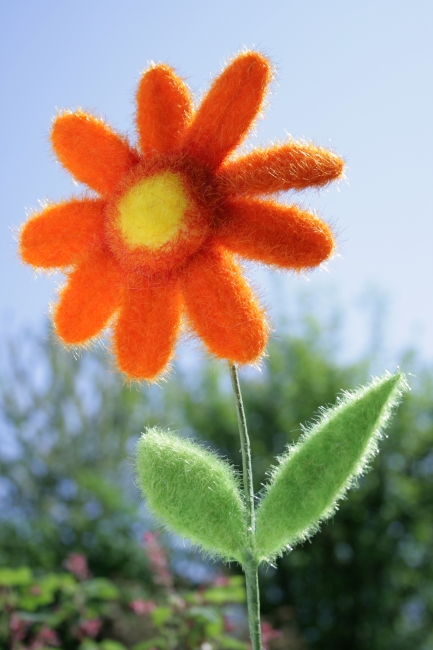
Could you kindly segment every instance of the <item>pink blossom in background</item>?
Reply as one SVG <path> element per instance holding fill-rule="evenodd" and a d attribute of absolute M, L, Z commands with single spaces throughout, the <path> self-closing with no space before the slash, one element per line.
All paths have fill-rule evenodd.
<path fill-rule="evenodd" d="M 39 586 L 35 585 L 33 585 L 30 589 L 30 593 L 37 596 L 41 595 L 42 592 Z"/>
<path fill-rule="evenodd" d="M 262 642 L 264 650 L 268 650 L 268 643 L 273 639 L 281 637 L 282 631 L 274 630 L 270 624 L 264 621 L 261 625 L 262 638 Z"/>
<path fill-rule="evenodd" d="M 60 641 L 56 632 L 47 626 L 44 625 L 39 631 L 36 637 L 32 643 L 28 646 L 28 650 L 39 650 L 47 647 L 48 646 L 53 646 L 60 647 Z"/>
<path fill-rule="evenodd" d="M 80 580 L 85 580 L 90 577 L 90 573 L 88 567 L 87 558 L 83 554 L 75 553 L 71 553 L 64 562 L 63 566 Z"/>
<path fill-rule="evenodd" d="M 38 635 L 38 640 L 50 645 L 56 646 L 60 646 L 60 641 L 56 632 L 56 631 L 46 626 L 43 626 L 40 631 Z"/>
<path fill-rule="evenodd" d="M 236 625 L 230 621 L 230 620 L 228 616 L 224 616 L 224 630 L 226 633 L 230 633 L 234 631 L 236 629 Z"/>
<path fill-rule="evenodd" d="M 79 625 L 78 636 L 81 639 L 88 637 L 95 638 L 98 634 L 102 626 L 101 620 L 97 618 L 93 618 L 95 619 L 90 619 L 83 622 Z"/>
<path fill-rule="evenodd" d="M 130 609 L 137 615 L 147 615 L 151 613 L 155 609 L 156 605 L 155 601 L 152 600 L 136 599 L 129 604 Z"/>
<path fill-rule="evenodd" d="M 17 614 L 13 613 L 10 619 L 9 626 L 11 633 L 11 640 L 14 642 L 23 640 L 26 633 L 27 627 L 27 623 L 20 618 Z"/>
<path fill-rule="evenodd" d="M 228 578 L 224 576 L 216 576 L 212 583 L 215 586 L 229 586 L 230 582 L 229 578 Z"/>
<path fill-rule="evenodd" d="M 169 590 L 173 590 L 173 577 L 169 568 L 167 557 L 160 543 L 156 534 L 149 531 L 143 534 L 143 544 L 150 564 L 150 568 L 154 575 L 154 583 L 164 586 Z"/>

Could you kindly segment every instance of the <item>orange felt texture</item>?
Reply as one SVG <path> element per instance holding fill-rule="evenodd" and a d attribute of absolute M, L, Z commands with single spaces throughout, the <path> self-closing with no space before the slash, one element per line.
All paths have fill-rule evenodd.
<path fill-rule="evenodd" d="M 190 324 L 215 356 L 242 364 L 257 361 L 264 350 L 269 333 L 266 317 L 234 258 L 234 254 L 260 262 L 294 270 L 315 267 L 332 254 L 335 242 L 328 226 L 317 217 L 298 208 L 253 196 L 323 185 L 343 176 L 343 160 L 334 153 L 308 143 L 291 141 L 236 158 L 227 158 L 246 136 L 262 106 L 272 74 L 271 64 L 258 52 L 245 52 L 234 58 L 212 84 L 194 116 L 189 87 L 165 64 L 154 65 L 141 76 L 136 96 L 136 122 L 140 153 L 103 121 L 81 110 L 59 114 L 52 125 L 51 142 L 58 159 L 76 178 L 100 194 L 100 199 L 75 199 L 48 207 L 30 219 L 21 231 L 20 252 L 23 260 L 44 269 L 73 266 L 52 317 L 58 334 L 67 344 L 82 344 L 99 333 L 117 315 L 113 345 L 120 369 L 132 379 L 158 379 L 172 357 L 184 310 Z M 137 228 L 139 245 L 131 244 L 124 232 L 120 202 L 138 184 L 150 177 L 168 172 L 177 176 L 188 198 L 187 207 L 179 217 L 180 228 L 160 246 L 146 246 L 145 227 L 151 228 L 157 210 L 152 211 L 153 200 L 139 205 L 128 222 L 135 233 Z M 164 185 L 155 201 L 166 201 L 173 194 Z"/>
<path fill-rule="evenodd" d="M 221 189 L 229 194 L 246 194 L 269 193 L 292 189 L 301 190 L 308 187 L 321 186 L 341 177 L 343 173 L 344 161 L 337 155 L 323 148 L 310 144 L 295 142 L 266 149 L 257 149 L 247 155 L 225 163 L 218 171 L 217 176 Z"/>
<path fill-rule="evenodd" d="M 236 57 L 215 80 L 204 98 L 186 135 L 184 145 L 186 151 L 214 169 L 218 167 L 226 156 L 243 140 L 261 107 L 267 85 L 271 77 L 271 70 L 269 62 L 261 55 L 255 52 L 247 52 Z"/>
<path fill-rule="evenodd" d="M 226 251 L 208 249 L 207 251 L 196 255 L 184 271 L 181 277 L 185 305 L 191 326 L 203 340 L 211 352 L 218 357 L 227 359 L 232 362 L 247 363 L 257 360 L 264 349 L 268 338 L 268 329 L 264 314 L 259 305 L 257 300 L 230 253 Z"/>
<path fill-rule="evenodd" d="M 126 139 L 114 132 L 104 121 L 80 110 L 76 112 L 65 112 L 58 115 L 54 121 L 51 133 L 51 140 L 53 148 L 59 160 L 65 168 L 69 170 L 78 181 L 82 182 L 103 195 L 112 191 L 132 166 L 138 162 L 138 155 L 129 145 Z"/>
<path fill-rule="evenodd" d="M 313 214 L 303 211 L 296 206 L 286 206 L 274 201 L 263 201 L 245 198 L 227 203 L 224 208 L 225 222 L 216 236 L 217 242 L 240 255 L 253 260 L 285 268 L 297 270 L 317 266 L 331 255 L 334 249 L 334 241 L 330 227 Z"/>
<path fill-rule="evenodd" d="M 139 273 L 128 277 L 128 284 L 115 332 L 114 345 L 119 368 L 131 378 L 153 380 L 163 371 L 173 355 L 175 343 L 179 333 L 182 304 L 181 295 L 178 283 L 171 280 L 166 280 L 159 284 L 145 277 L 141 279 Z"/>
<path fill-rule="evenodd" d="M 142 76 L 138 87 L 136 99 L 137 103 L 137 113 L 136 120 L 139 137 L 140 147 L 142 153 L 157 151 L 161 153 L 167 153 L 176 148 L 190 120 L 192 112 L 192 101 L 188 87 L 175 73 L 169 66 L 160 63 L 146 71 Z"/>
<path fill-rule="evenodd" d="M 104 249 L 92 250 L 92 252 L 68 278 L 68 283 L 61 292 L 59 302 L 54 311 L 54 322 L 57 333 L 64 342 L 70 344 L 76 344 L 83 343 L 96 335 L 107 325 L 109 320 L 120 305 L 122 296 L 122 276 L 119 268 L 112 255 Z"/>
<path fill-rule="evenodd" d="M 95 243 L 99 241 L 102 235 L 103 223 L 103 211 L 105 202 L 99 199 L 76 199 L 70 201 L 48 206 L 40 213 L 33 216 L 22 228 L 20 239 L 20 254 L 24 261 L 37 267 L 44 268 L 62 267 L 77 263 Z"/>

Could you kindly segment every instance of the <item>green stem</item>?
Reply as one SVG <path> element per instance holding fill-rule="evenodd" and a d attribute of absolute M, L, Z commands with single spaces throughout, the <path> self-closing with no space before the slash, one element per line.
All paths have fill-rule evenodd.
<path fill-rule="evenodd" d="M 248 618 L 249 627 L 252 644 L 252 650 L 262 650 L 260 622 L 260 608 L 258 578 L 258 563 L 254 555 L 255 514 L 253 482 L 250 445 L 237 368 L 235 364 L 229 364 L 231 379 L 236 401 L 236 408 L 241 445 L 243 472 L 243 481 L 245 500 L 247 509 L 248 527 L 250 538 L 243 565 L 246 582 Z"/>

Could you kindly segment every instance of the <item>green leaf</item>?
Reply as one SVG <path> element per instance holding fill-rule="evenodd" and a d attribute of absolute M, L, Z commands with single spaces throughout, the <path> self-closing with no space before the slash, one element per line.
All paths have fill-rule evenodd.
<path fill-rule="evenodd" d="M 217 620 L 219 621 L 210 622 L 205 624 L 204 629 L 205 633 L 208 638 L 213 639 L 220 634 L 223 630 L 224 625 L 222 620 Z"/>
<path fill-rule="evenodd" d="M 367 468 L 368 463 L 377 452 L 377 445 L 392 408 L 398 401 L 403 391 L 407 390 L 407 384 L 400 372 L 392 376 L 388 375 L 341 398 L 335 407 L 323 411 L 320 420 L 304 434 L 298 443 L 279 459 L 279 464 L 274 470 L 257 513 L 256 540 L 259 560 L 268 560 L 282 553 L 285 548 L 305 539 L 318 530 L 319 523 L 334 513 L 337 502 L 354 482 Z"/>
<path fill-rule="evenodd" d="M 0 586 L 7 587 L 21 586 L 25 586 L 29 585 L 32 581 L 32 574 L 31 570 L 27 567 L 12 568 L 8 568 L 2 567 L 0 570 Z"/>
<path fill-rule="evenodd" d="M 239 484 L 237 476 L 230 465 L 192 441 L 183 439 L 170 433 L 153 429 L 146 432 L 139 441 L 137 455 L 137 471 L 139 483 L 150 509 L 172 530 L 187 538 L 207 551 L 227 559 L 242 561 L 247 535 L 243 500 L 239 490 Z"/>
<path fill-rule="evenodd" d="M 205 635 L 210 638 L 213 638 L 219 635 L 223 632 L 223 620 L 222 613 L 215 608 L 203 606 L 196 606 L 188 609 L 188 619 L 193 620 L 194 629 L 203 628 Z"/>
<path fill-rule="evenodd" d="M 248 643 L 243 642 L 231 637 L 225 636 L 221 636 L 216 639 L 218 643 L 218 647 L 222 650 L 246 650 L 250 647 Z"/>
<path fill-rule="evenodd" d="M 126 646 L 116 641 L 110 640 L 109 639 L 101 642 L 99 646 L 102 650 L 127 650 Z"/>
<path fill-rule="evenodd" d="M 226 603 L 244 603 L 246 600 L 246 589 L 242 586 L 232 587 L 228 586 L 226 587 L 213 587 L 203 592 L 202 596 L 203 600 L 211 604 L 218 605 L 222 605 Z"/>
<path fill-rule="evenodd" d="M 136 643 L 132 648 L 132 650 L 153 650 L 155 647 L 159 650 L 166 650 L 168 646 L 168 643 L 166 639 L 162 637 L 155 637 L 147 641 Z"/>
<path fill-rule="evenodd" d="M 19 603 L 20 608 L 27 611 L 32 612 L 36 611 L 39 608 L 51 604 L 55 601 L 55 591 L 48 589 L 40 589 L 38 585 L 34 585 L 29 592 L 25 594 L 20 598 Z M 31 592 L 34 588 L 34 593 Z"/>
<path fill-rule="evenodd" d="M 70 596 L 77 590 L 77 583 L 72 575 L 65 573 L 51 573 L 38 578 L 33 578 L 32 583 L 27 585 L 27 589 L 23 590 L 20 596 L 19 603 L 19 608 L 29 611 L 35 611 L 39 608 L 51 604 L 56 600 L 58 591 L 62 591 Z"/>
<path fill-rule="evenodd" d="M 167 607 L 156 607 L 152 612 L 151 617 L 154 624 L 159 627 L 165 623 L 172 616 L 172 612 L 171 608 Z"/>
<path fill-rule="evenodd" d="M 116 586 L 108 580 L 103 578 L 96 578 L 82 583 L 82 589 L 88 598 L 93 598 L 101 600 L 113 600 L 118 598 L 119 592 Z"/>
<path fill-rule="evenodd" d="M 90 639 L 85 639 L 80 645 L 78 650 L 99 650 L 100 646 L 99 644 L 95 642 Z"/>

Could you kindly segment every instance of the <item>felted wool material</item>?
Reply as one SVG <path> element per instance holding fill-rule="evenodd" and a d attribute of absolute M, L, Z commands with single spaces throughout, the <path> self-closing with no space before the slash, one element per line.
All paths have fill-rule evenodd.
<path fill-rule="evenodd" d="M 203 252 L 202 257 L 196 256 L 181 277 L 185 305 L 191 327 L 208 343 L 215 355 L 244 363 L 258 357 L 266 344 L 268 333 L 268 328 L 257 300 L 241 274 L 239 267 L 228 252 L 216 249 L 208 252 Z"/>
<path fill-rule="evenodd" d="M 51 143 L 57 158 L 67 170 L 71 172 L 75 179 L 87 185 L 102 195 L 109 194 L 117 185 L 132 166 L 138 162 L 139 156 L 129 145 L 126 139 L 115 132 L 99 118 L 80 110 L 74 113 L 67 111 L 60 113 L 54 121 L 51 133 Z"/>
<path fill-rule="evenodd" d="M 322 220 L 310 213 L 303 211 L 296 206 L 286 206 L 275 201 L 239 198 L 238 200 L 226 203 L 227 219 L 217 236 L 224 247 L 248 259 L 285 268 L 298 270 L 316 266 L 322 261 L 324 254 L 328 257 L 334 248 L 334 242 L 331 230 Z M 260 240 L 260 247 L 255 243 Z"/>
<path fill-rule="evenodd" d="M 59 161 L 74 177 L 99 195 L 93 199 L 86 196 L 48 207 L 30 218 L 21 231 L 20 251 L 23 261 L 43 269 L 62 268 L 67 274 L 67 286 L 61 290 L 54 316 L 55 330 L 66 344 L 85 344 L 109 325 L 114 325 L 113 349 L 120 370 L 133 379 L 156 380 L 169 366 L 181 328 L 181 316 L 215 356 L 240 364 L 257 362 L 264 351 L 269 333 L 266 316 L 243 276 L 235 255 L 295 271 L 316 266 L 333 255 L 334 241 L 330 228 L 314 214 L 259 197 L 276 191 L 324 185 L 343 176 L 343 161 L 335 154 L 312 144 L 290 141 L 237 158 L 232 155 L 246 137 L 262 107 L 272 74 L 270 62 L 258 52 L 244 52 L 235 57 L 215 80 L 195 113 L 188 87 L 167 64 L 152 65 L 140 78 L 136 99 L 136 123 L 138 138 L 135 147 L 100 119 L 81 110 L 61 112 L 52 123 L 51 143 Z"/>
<path fill-rule="evenodd" d="M 378 450 L 378 441 L 392 410 L 407 387 L 405 378 L 398 373 L 392 376 L 387 375 L 367 386 L 345 395 L 335 407 L 323 411 L 320 420 L 301 437 L 300 441 L 280 457 L 278 466 L 273 471 L 256 516 L 256 538 L 258 558 L 262 561 L 270 561 L 298 542 L 303 541 L 317 531 L 319 522 L 326 520 L 336 511 L 338 501 L 355 482 L 357 477 L 365 472 L 369 463 Z"/>
<path fill-rule="evenodd" d="M 68 282 L 60 292 L 60 300 L 54 311 L 54 321 L 57 333 L 67 344 L 77 344 L 90 339 L 98 334 L 105 326 L 114 312 L 118 309 L 122 302 L 123 287 L 120 281 L 116 266 L 112 258 L 98 249 L 84 259 L 76 269 L 71 272 L 68 278 Z M 86 300 L 81 299 L 84 293 L 86 296 Z"/>
<path fill-rule="evenodd" d="M 212 555 L 227 560 L 235 559 L 241 563 L 246 545 L 247 529 L 244 506 L 239 488 L 238 478 L 229 464 L 220 459 L 214 454 L 189 440 L 183 439 L 171 433 L 152 429 L 142 435 L 137 448 L 136 466 L 138 482 L 149 508 L 167 528 L 187 538 Z"/>
<path fill-rule="evenodd" d="M 99 235 L 104 223 L 104 201 L 97 199 L 90 199 L 86 200 L 75 200 L 47 206 L 43 212 L 29 220 L 22 232 L 20 249 L 22 260 L 43 269 L 50 269 L 57 266 L 66 267 L 82 259 L 93 245 L 98 243 Z M 81 223 L 79 229 L 70 226 L 77 222 Z"/>
<path fill-rule="evenodd" d="M 205 164 L 216 170 L 223 161 L 242 141 L 251 127 L 262 105 L 266 89 L 271 79 L 272 74 L 271 67 L 266 58 L 255 52 L 248 52 L 238 56 L 222 73 L 215 81 L 204 99 L 190 128 L 186 134 L 184 145 L 186 151 L 196 157 Z"/>
<path fill-rule="evenodd" d="M 129 377 L 152 377 L 160 371 L 161 361 L 165 365 L 169 363 L 178 334 L 181 322 L 182 298 L 179 283 L 175 280 L 165 282 L 162 291 L 153 283 L 144 278 L 138 278 L 136 283 L 127 285 L 124 305 L 115 327 L 114 339 L 119 363 Z"/>
<path fill-rule="evenodd" d="M 309 143 L 291 141 L 283 145 L 276 145 L 267 149 L 256 149 L 247 155 L 226 162 L 218 171 L 218 183 L 229 195 L 270 193 L 288 190 L 301 190 L 308 187 L 323 186 L 343 174 L 344 162 L 340 157 L 325 149 Z"/>
<path fill-rule="evenodd" d="M 189 89 L 186 85 L 174 72 L 168 65 L 152 65 L 146 73 L 142 75 L 137 92 L 137 112 L 136 121 L 141 153 L 162 152 L 170 152 L 178 145 L 191 119 L 193 111 L 193 104 Z"/>

